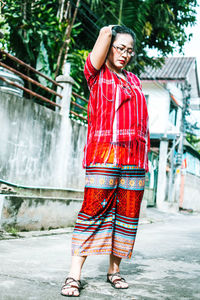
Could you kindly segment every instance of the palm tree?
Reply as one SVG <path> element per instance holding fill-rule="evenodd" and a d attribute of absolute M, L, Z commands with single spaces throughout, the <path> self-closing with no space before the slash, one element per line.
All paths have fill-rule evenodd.
<path fill-rule="evenodd" d="M 142 71 L 145 65 L 150 65 L 155 66 L 160 65 L 161 60 L 153 60 L 147 56 L 147 48 L 154 49 L 158 49 L 163 56 L 173 53 L 175 47 L 179 46 L 180 51 L 182 50 L 183 46 L 187 39 L 185 31 L 185 27 L 194 23 L 196 19 L 195 13 L 195 7 L 198 5 L 196 0 L 188 0 L 185 6 L 185 0 L 170 1 L 156 0 L 136 0 L 132 1 L 128 0 L 81 0 L 81 8 L 79 12 L 79 19 L 85 29 L 82 34 L 83 44 L 87 49 L 88 45 L 91 48 L 98 33 L 100 27 L 110 24 L 117 24 L 124 25 L 132 29 L 136 33 L 137 41 L 137 54 L 136 59 L 132 67 L 136 73 Z M 88 18 L 82 16 L 87 13 Z"/>

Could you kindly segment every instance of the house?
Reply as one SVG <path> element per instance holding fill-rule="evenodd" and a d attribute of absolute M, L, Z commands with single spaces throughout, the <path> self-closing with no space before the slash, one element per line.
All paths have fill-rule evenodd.
<path fill-rule="evenodd" d="M 200 211 L 200 199 L 199 195 L 200 191 L 200 153 L 186 141 L 184 143 L 184 149 L 183 160 L 181 177 L 180 192 L 180 200 L 179 204 L 180 208 L 185 210 L 186 209 L 196 211 Z"/>
<path fill-rule="evenodd" d="M 181 180 L 181 165 L 183 160 L 185 128 L 185 120 L 190 100 L 190 108 L 194 104 L 198 103 L 200 95 L 199 84 L 198 80 L 196 59 L 193 57 L 167 57 L 161 69 L 154 69 L 148 66 L 140 76 L 142 81 L 143 91 L 147 101 L 150 123 L 151 149 L 150 158 L 150 168 L 148 176 L 146 197 L 149 205 L 155 205 L 160 209 L 164 210 L 172 207 L 177 210 L 180 206 Z"/>

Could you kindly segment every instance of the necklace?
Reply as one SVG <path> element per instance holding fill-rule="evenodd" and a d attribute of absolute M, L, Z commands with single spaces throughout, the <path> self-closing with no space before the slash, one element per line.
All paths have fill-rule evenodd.
<path fill-rule="evenodd" d="M 122 71 L 119 73 L 115 71 L 111 68 L 109 68 L 111 72 L 112 71 L 115 75 L 116 73 L 116 76 L 119 78 L 123 78 L 121 79 L 127 80 L 126 76 L 123 72 L 123 68 Z"/>
<path fill-rule="evenodd" d="M 115 72 L 114 72 L 120 81 L 120 87 L 124 90 L 127 95 L 130 95 L 132 90 L 131 89 L 130 82 L 129 84 L 128 79 L 126 75 L 124 73 L 124 78 L 123 78 L 120 76 Z M 126 84 L 123 83 L 121 79 L 124 79 L 126 83 Z"/>
<path fill-rule="evenodd" d="M 112 73 L 114 73 L 116 75 L 120 82 L 119 86 L 127 95 L 131 95 L 132 91 L 131 84 L 130 84 L 126 75 L 127 74 L 124 74 L 124 78 L 123 79 L 125 82 L 122 81 L 122 77 L 121 77 L 115 72 L 110 69 Z M 114 102 L 115 99 L 109 99 L 105 96 L 103 92 L 102 85 L 101 86 L 102 95 L 106 98 L 105 99 L 110 102 Z M 114 78 L 113 79 L 115 82 Z"/>

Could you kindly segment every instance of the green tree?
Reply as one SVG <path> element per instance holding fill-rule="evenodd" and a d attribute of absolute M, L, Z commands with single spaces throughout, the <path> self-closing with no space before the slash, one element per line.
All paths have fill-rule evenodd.
<path fill-rule="evenodd" d="M 48 2 L 44 0 L 7 0 L 5 5 L 2 10 L 5 21 L 10 27 L 9 39 L 6 41 L 8 50 L 13 53 L 19 58 L 35 67 L 37 63 L 39 53 L 43 54 L 44 48 L 47 49 L 48 57 L 44 59 L 46 64 L 48 60 L 51 73 L 54 72 L 56 60 L 55 58 L 59 51 L 59 47 L 61 46 L 63 38 L 63 33 L 67 25 L 60 22 L 57 16 L 58 8 L 59 8 L 58 1 L 54 0 Z"/>
<path fill-rule="evenodd" d="M 194 133 L 190 132 L 191 133 L 187 133 L 186 139 L 200 154 L 200 138 L 195 135 Z"/>
<path fill-rule="evenodd" d="M 74 40 L 81 31 L 80 23 L 73 25 L 72 32 L 68 30 L 70 23 L 73 19 L 74 8 L 73 10 L 67 0 L 54 0 L 50 1 L 42 0 L 7 0 L 2 10 L 2 15 L 0 21 L 2 25 L 4 37 L 0 41 L 3 47 L 7 49 L 11 53 L 20 59 L 34 67 L 38 70 L 50 77 L 55 78 L 58 74 L 62 72 L 63 61 L 67 51 L 75 53 L 69 57 L 74 67 L 74 61 L 80 62 L 80 56 L 84 51 L 80 52 L 78 48 L 74 49 Z M 76 74 L 77 82 L 74 89 L 78 92 L 84 93 L 80 89 L 80 77 L 76 70 L 72 69 L 72 73 Z M 37 78 L 46 86 L 49 82 L 41 77 Z M 80 65 L 83 65 L 83 58 L 82 60 Z M 9 32 L 5 30 L 9 27 Z M 79 59 L 75 58 L 78 54 Z M 31 74 L 32 78 L 35 74 Z M 22 69 L 24 73 L 26 70 Z"/>
<path fill-rule="evenodd" d="M 137 0 L 133 1 L 127 0 L 81 0 L 78 10 L 75 25 L 72 30 L 70 39 L 70 43 L 66 42 L 66 31 L 73 17 L 77 4 L 76 0 L 66 1 L 68 0 L 7 0 L 2 10 L 3 20 L 0 20 L 2 26 L 9 29 L 4 38 L 4 46 L 7 45 L 8 50 L 19 58 L 44 72 L 54 78 L 57 73 L 61 72 L 62 60 L 68 50 L 68 60 L 72 62 L 71 72 L 75 75 L 76 84 L 74 88 L 76 91 L 87 96 L 86 87 L 82 72 L 87 51 L 92 49 L 94 43 L 100 28 L 108 24 L 123 24 L 129 27 L 135 31 L 137 38 L 136 57 L 130 69 L 138 75 L 146 65 L 159 66 L 162 60 L 156 60 L 148 57 L 147 49 L 158 49 L 163 56 L 173 53 L 174 48 L 178 46 L 181 52 L 183 46 L 187 39 L 185 32 L 185 27 L 194 24 L 196 19 L 195 12 L 195 8 L 197 5 L 197 0 Z M 58 59 L 63 43 L 65 46 L 62 55 L 61 63 L 57 69 Z"/>
<path fill-rule="evenodd" d="M 89 15 L 93 23 L 86 19 L 87 27 L 90 25 L 90 32 L 82 32 L 82 38 L 84 43 L 84 35 L 87 33 L 91 40 L 89 43 L 91 48 L 93 42 L 91 32 L 95 33 L 97 35 L 98 28 L 106 24 L 123 24 L 135 31 L 137 38 L 137 55 L 132 70 L 138 74 L 143 70 L 145 65 L 159 66 L 162 60 L 153 60 L 148 57 L 148 49 L 158 49 L 163 57 L 174 52 L 175 47 L 178 47 L 181 52 L 188 37 L 185 32 L 185 27 L 194 24 L 196 19 L 196 13 L 195 9 L 197 5 L 197 0 L 192 0 L 188 1 L 184 0 L 134 0 L 136 1 L 123 0 L 112 1 L 108 0 L 100 1 L 92 0 L 87 1 L 82 1 L 82 6 L 85 6 L 82 14 L 87 10 L 86 3 L 90 6 L 91 11 Z M 84 16 L 81 17 L 82 23 Z"/>

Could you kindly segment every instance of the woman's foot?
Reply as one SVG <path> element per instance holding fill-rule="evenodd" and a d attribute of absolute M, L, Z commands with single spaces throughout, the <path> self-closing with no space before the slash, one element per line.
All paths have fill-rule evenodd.
<path fill-rule="evenodd" d="M 65 283 L 62 287 L 61 291 L 61 295 L 68 297 L 78 297 L 80 295 L 81 283 L 79 280 L 75 280 L 75 279 L 71 277 L 67 277 L 65 281 Z"/>
<path fill-rule="evenodd" d="M 128 288 L 128 284 L 125 279 L 121 277 L 120 272 L 115 272 L 117 273 L 107 274 L 107 282 L 109 282 L 114 288 L 119 289 L 126 289 Z"/>

